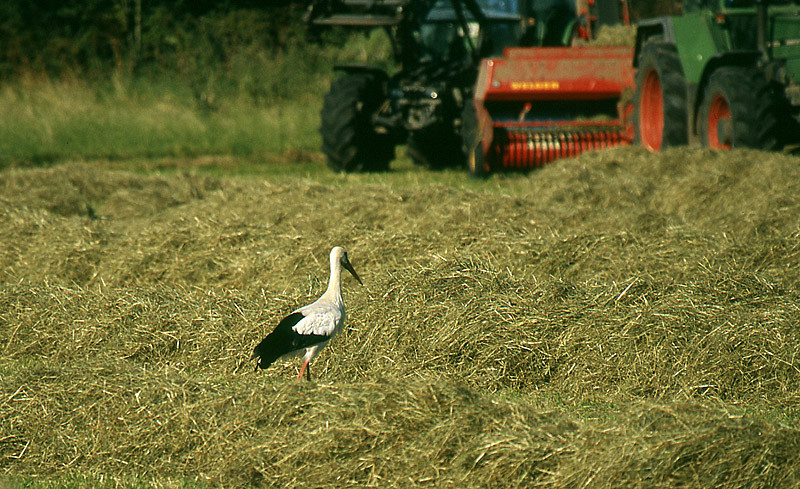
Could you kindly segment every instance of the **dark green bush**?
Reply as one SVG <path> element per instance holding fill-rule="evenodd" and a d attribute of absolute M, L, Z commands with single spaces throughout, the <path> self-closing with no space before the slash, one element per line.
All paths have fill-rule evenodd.
<path fill-rule="evenodd" d="M 185 74 L 207 73 L 216 77 L 235 66 L 239 57 L 256 60 L 289 52 L 294 47 L 307 44 L 304 26 L 301 18 L 308 0 L 276 0 L 264 1 L 248 0 L 200 1 L 178 0 L 4 0 L 0 5 L 0 76 L 7 77 L 32 72 L 58 76 L 75 72 L 99 75 L 115 70 L 135 71 L 139 70 Z M 634 17 L 649 16 L 674 10 L 673 1 L 648 2 L 633 0 L 630 5 Z"/>

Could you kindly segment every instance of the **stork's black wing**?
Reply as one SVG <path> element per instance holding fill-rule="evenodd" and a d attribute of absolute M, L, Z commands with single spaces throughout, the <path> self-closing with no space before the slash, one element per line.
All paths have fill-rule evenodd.
<path fill-rule="evenodd" d="M 282 356 L 314 345 L 329 340 L 328 336 L 309 334 L 300 334 L 294 331 L 293 327 L 305 317 L 303 313 L 299 312 L 295 312 L 284 318 L 273 331 L 262 340 L 255 348 L 251 359 L 259 358 L 257 366 L 264 370 L 268 367 L 276 360 Z"/>

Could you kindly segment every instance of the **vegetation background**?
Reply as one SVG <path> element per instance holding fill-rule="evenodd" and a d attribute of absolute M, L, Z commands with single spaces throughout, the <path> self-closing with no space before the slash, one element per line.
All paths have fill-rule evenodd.
<path fill-rule="evenodd" d="M 473 181 L 461 169 L 427 172 L 402 159 L 386 174 L 342 175 L 328 172 L 318 150 L 318 111 L 337 60 L 385 63 L 386 42 L 380 34 L 351 36 L 335 31 L 311 42 L 304 33 L 301 2 L 5 1 L 0 4 L 0 402 L 0 487 L 61 488 L 138 487 L 673 487 L 792 488 L 800 485 L 800 167 L 796 155 L 678 148 L 655 155 L 636 147 L 593 152 L 526 174 L 496 175 L 485 181 Z M 332 243 L 346 246 L 366 286 L 344 279 L 349 325 L 315 364 L 316 382 L 295 384 L 295 364 L 287 362 L 254 375 L 248 354 L 279 317 L 318 295 L 327 277 L 326 255 Z M 632 3 L 636 16 L 654 15 L 674 5 L 644 1 Z"/>
<path fill-rule="evenodd" d="M 309 2 L 302 0 L 202 0 L 198 1 L 134 0 L 68 0 L 59 2 L 50 0 L 6 0 L 0 8 L 0 73 L 4 76 L 30 72 L 56 74 L 106 71 L 110 69 L 131 72 L 195 75 L 197 71 L 222 72 L 242 51 L 255 50 L 271 52 L 273 56 L 285 53 L 297 44 L 306 44 L 301 16 Z M 676 2 L 670 0 L 647 1 L 633 0 L 630 5 L 634 19 L 674 11 Z M 276 95 L 258 88 L 253 93 L 256 97 Z"/>
<path fill-rule="evenodd" d="M 89 157 L 109 158 L 229 154 L 267 158 L 288 154 L 291 159 L 320 147 L 316 127 L 319 103 L 331 80 L 333 64 L 344 60 L 389 66 L 388 41 L 381 31 L 364 36 L 335 30 L 310 38 L 301 19 L 307 2 L 236 0 L 220 1 L 91 0 L 43 1 L 8 0 L 0 3 L 0 113 L 0 164 L 40 164 L 64 158 Z M 657 2 L 633 2 L 636 15 L 654 14 Z"/>

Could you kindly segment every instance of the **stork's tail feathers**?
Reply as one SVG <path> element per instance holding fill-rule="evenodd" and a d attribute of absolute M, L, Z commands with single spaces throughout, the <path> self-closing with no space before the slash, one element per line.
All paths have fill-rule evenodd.
<path fill-rule="evenodd" d="M 331 336 L 307 333 L 303 334 L 295 332 L 292 328 L 305 317 L 303 313 L 295 312 L 283 319 L 278 325 L 273 332 L 266 336 L 255 349 L 251 359 L 259 358 L 257 368 L 265 369 L 278 359 L 282 357 L 316 345 L 323 344 L 329 340 Z"/>
<path fill-rule="evenodd" d="M 282 349 L 281 332 L 274 331 L 266 336 L 255 348 L 251 360 L 258 358 L 256 368 L 266 369 L 279 358 L 288 352 L 287 351 L 284 346 Z"/>
<path fill-rule="evenodd" d="M 262 369 L 266 369 L 274 362 L 279 358 L 279 355 L 272 354 L 272 353 L 266 344 L 266 338 L 254 349 L 254 353 L 249 360 L 258 359 L 256 366 L 256 372 L 259 368 Z"/>

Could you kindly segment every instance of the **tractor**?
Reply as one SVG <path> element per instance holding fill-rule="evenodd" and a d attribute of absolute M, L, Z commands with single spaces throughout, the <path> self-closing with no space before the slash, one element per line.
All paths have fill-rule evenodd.
<path fill-rule="evenodd" d="M 538 59 L 533 55 L 517 56 L 524 51 L 556 49 L 569 50 L 576 39 L 592 37 L 595 29 L 609 17 L 621 18 L 621 0 L 313 0 L 305 18 L 311 26 L 344 26 L 354 28 L 383 28 L 390 36 L 398 72 L 393 74 L 371 66 L 342 64 L 334 68 L 342 73 L 332 84 L 324 99 L 321 115 L 322 149 L 332 170 L 347 172 L 388 170 L 398 144 L 406 144 L 406 152 L 414 162 L 434 169 L 472 162 L 473 170 L 476 151 L 487 164 L 471 173 L 479 175 L 498 167 L 488 163 L 510 159 L 501 153 L 508 145 L 485 135 L 495 115 L 504 128 L 528 122 L 517 120 L 521 111 L 535 115 L 539 103 L 529 96 L 543 90 L 548 101 L 541 102 L 544 118 L 551 118 L 557 107 L 551 103 L 553 94 L 574 98 L 572 91 L 553 90 L 552 77 L 543 82 L 524 77 L 532 73 L 515 71 L 508 79 L 485 83 L 489 77 L 480 74 L 491 64 L 503 64 L 503 56 L 515 53 L 509 64 L 552 66 L 558 63 L 555 52 Z M 499 93 L 507 83 L 509 93 L 500 96 L 501 101 L 489 110 L 484 107 L 488 92 Z M 585 113 L 572 111 L 583 102 L 570 100 L 561 115 L 564 119 L 578 117 Z M 580 56 L 594 70 L 604 70 L 589 47 Z M 570 69 L 576 65 L 574 57 L 567 68 L 559 71 L 563 86 L 570 85 Z M 620 95 L 621 83 L 613 86 L 614 94 L 603 92 L 604 103 Z M 631 53 L 626 51 L 614 65 L 631 65 Z M 632 68 L 622 68 L 627 85 L 632 84 Z M 585 85 L 577 89 L 593 93 L 582 100 L 596 98 L 592 87 Z M 508 121 L 508 109 L 515 104 L 520 106 Z M 507 168 L 526 167 L 523 162 L 515 162 Z M 550 151 L 555 143 L 548 141 L 545 150 Z"/>
<path fill-rule="evenodd" d="M 634 102 L 635 139 L 646 148 L 656 152 L 666 147 L 697 143 L 716 149 L 727 149 L 745 147 L 766 150 L 774 150 L 797 144 L 800 140 L 800 7 L 799 1 L 735 0 L 686 0 L 681 15 L 642 20 L 637 25 L 634 65 L 637 69 Z"/>

